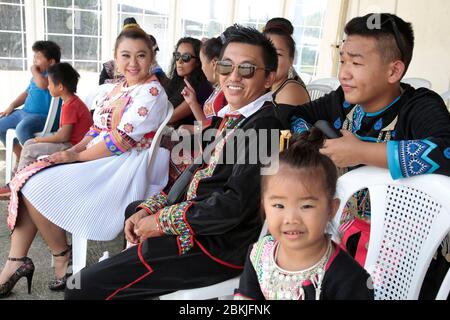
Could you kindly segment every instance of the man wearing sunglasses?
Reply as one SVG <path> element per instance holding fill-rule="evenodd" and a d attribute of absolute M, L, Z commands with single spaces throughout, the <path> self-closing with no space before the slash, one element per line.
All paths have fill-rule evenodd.
<path fill-rule="evenodd" d="M 370 14 L 352 19 L 345 27 L 347 37 L 340 50 L 340 62 L 339 78 L 341 87 L 322 98 L 296 108 L 291 108 L 288 117 L 292 122 L 292 131 L 302 132 L 318 120 L 326 120 L 337 130 L 341 130 L 342 138 L 327 140 L 321 152 L 327 155 L 341 168 L 348 168 L 365 165 L 387 168 L 394 179 L 405 178 L 421 174 L 436 173 L 450 176 L 450 115 L 443 101 L 438 94 L 425 88 L 416 89 L 400 82 L 407 70 L 413 56 L 414 38 L 411 24 L 392 14 Z M 370 210 L 367 191 L 361 191 L 356 198 L 357 209 L 355 213 L 359 218 L 342 230 L 344 243 L 360 264 L 364 265 L 367 250 L 365 245 L 370 235 L 355 225 L 366 224 L 369 230 Z M 363 238 L 365 243 L 359 243 Z"/>
<path fill-rule="evenodd" d="M 129 207 L 132 216 L 126 220 L 125 234 L 128 241 L 136 245 L 118 255 L 82 271 L 73 278 L 79 280 L 80 289 L 66 290 L 66 299 L 106 299 L 146 298 L 177 290 L 208 286 L 237 276 L 242 272 L 248 247 L 257 240 L 262 224 L 259 212 L 260 202 L 261 145 L 271 144 L 258 132 L 275 128 L 276 138 L 278 142 L 278 129 L 283 129 L 272 102 L 271 87 L 275 78 L 278 61 L 276 51 L 269 39 L 257 30 L 236 25 L 227 29 L 226 38 L 217 67 L 221 86 L 229 104 L 222 109 L 219 117 L 214 117 L 208 129 L 215 129 L 215 139 L 210 159 L 204 159 L 200 166 L 187 168 L 193 173 L 184 189 L 172 198 L 173 190 L 167 195 L 162 193 Z M 235 134 L 251 131 L 257 132 L 245 144 L 231 143 Z M 269 157 L 271 149 L 278 154 L 278 144 L 267 149 Z M 257 156 L 257 163 L 249 161 Z M 178 180 L 184 182 L 185 173 Z M 232 158 L 246 161 L 228 161 Z"/>

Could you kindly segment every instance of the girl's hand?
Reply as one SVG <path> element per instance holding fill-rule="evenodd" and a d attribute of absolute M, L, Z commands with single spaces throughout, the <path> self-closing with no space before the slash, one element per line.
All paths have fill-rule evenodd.
<path fill-rule="evenodd" d="M 79 157 L 79 153 L 69 150 L 65 150 L 67 151 L 58 152 L 51 155 L 48 158 L 49 161 L 55 163 L 70 163 L 77 162 Z"/>
<path fill-rule="evenodd" d="M 187 79 L 185 77 L 184 81 L 186 85 L 186 86 L 181 92 L 182 96 L 183 94 L 184 99 L 188 104 L 190 106 L 198 103 L 195 90 L 191 85 Z"/>

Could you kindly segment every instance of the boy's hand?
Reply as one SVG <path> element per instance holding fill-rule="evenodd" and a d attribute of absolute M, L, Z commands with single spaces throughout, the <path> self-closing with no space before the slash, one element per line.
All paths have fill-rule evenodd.
<path fill-rule="evenodd" d="M 327 156 L 334 162 L 336 166 L 342 168 L 355 166 L 361 164 L 361 160 L 358 156 L 358 151 L 362 149 L 363 142 L 350 132 L 346 130 L 340 130 L 343 135 L 341 138 L 331 139 L 326 139 L 324 146 L 319 152 Z"/>
<path fill-rule="evenodd" d="M 11 105 L 2 112 L 0 112 L 0 117 L 4 117 L 9 115 L 14 111 L 14 107 L 15 106 Z"/>
<path fill-rule="evenodd" d="M 35 72 L 40 74 L 41 73 L 40 68 L 36 65 L 32 65 L 30 69 L 32 73 L 36 73 Z"/>

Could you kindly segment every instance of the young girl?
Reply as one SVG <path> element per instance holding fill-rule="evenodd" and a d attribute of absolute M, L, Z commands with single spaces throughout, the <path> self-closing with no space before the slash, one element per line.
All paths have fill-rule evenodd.
<path fill-rule="evenodd" d="M 321 132 L 313 128 L 310 133 L 306 133 L 291 142 L 291 146 L 280 154 L 278 171 L 275 175 L 262 177 L 261 186 L 262 207 L 264 211 L 270 233 L 251 247 L 235 298 L 240 299 L 281 299 L 304 300 L 358 299 L 373 299 L 370 277 L 364 269 L 334 243 L 326 233 L 327 224 L 333 219 L 339 205 L 339 200 L 334 198 L 337 179 L 336 167 L 330 159 L 319 152 L 323 144 L 323 136 Z"/>

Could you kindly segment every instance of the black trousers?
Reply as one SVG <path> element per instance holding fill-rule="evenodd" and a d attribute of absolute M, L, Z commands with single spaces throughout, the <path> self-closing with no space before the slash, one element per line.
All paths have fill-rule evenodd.
<path fill-rule="evenodd" d="M 89 300 L 94 299 L 98 300 L 113 299 L 138 299 L 151 298 L 178 290 L 196 288 L 210 285 L 230 279 L 241 274 L 242 270 L 230 268 L 215 261 L 202 252 L 197 245 L 186 254 L 179 255 L 176 237 L 172 236 L 166 236 L 155 238 L 150 238 L 140 245 L 132 247 L 113 257 L 82 270 L 77 274 L 73 275 L 68 281 L 68 285 L 65 292 L 65 300 Z M 140 201 L 132 204 L 127 208 L 127 216 L 131 215 Z"/>

